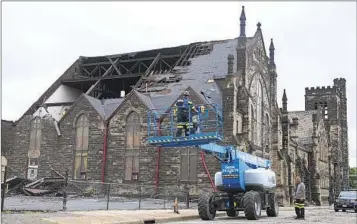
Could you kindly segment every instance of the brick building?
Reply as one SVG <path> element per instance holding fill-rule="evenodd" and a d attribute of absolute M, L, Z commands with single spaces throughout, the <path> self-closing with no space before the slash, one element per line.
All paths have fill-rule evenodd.
<path fill-rule="evenodd" d="M 278 193 L 281 202 L 286 203 L 292 199 L 295 175 L 300 175 L 307 185 L 307 199 L 319 204 L 333 193 L 337 193 L 348 184 L 348 162 L 346 90 L 345 79 L 335 79 L 332 87 L 305 88 L 305 111 L 288 111 L 288 94 L 284 91 L 281 109 L 278 105 L 277 92 L 277 75 L 274 54 L 275 48 L 272 40 L 267 54 L 260 22 L 253 37 L 247 37 L 245 31 L 246 16 L 243 7 L 240 19 L 240 36 L 234 39 L 194 43 L 171 48 L 157 49 L 148 51 L 96 57 L 79 57 L 24 114 L 17 122 L 2 121 L 2 153 L 8 160 L 9 176 L 22 176 L 32 179 L 48 176 L 53 169 L 63 174 L 67 168 L 71 179 L 80 180 L 91 180 L 131 184 L 143 183 L 157 187 L 164 186 L 173 191 L 178 188 L 189 189 L 192 195 L 212 188 L 208 174 L 213 177 L 215 172 L 219 170 L 219 162 L 212 156 L 203 154 L 193 148 L 166 149 L 154 148 L 146 143 L 147 133 L 146 110 L 171 107 L 186 89 L 191 93 L 191 99 L 195 104 L 215 103 L 222 105 L 224 118 L 224 144 L 234 144 L 251 153 L 271 160 L 277 175 Z M 208 169 L 202 164 L 204 159 Z"/>

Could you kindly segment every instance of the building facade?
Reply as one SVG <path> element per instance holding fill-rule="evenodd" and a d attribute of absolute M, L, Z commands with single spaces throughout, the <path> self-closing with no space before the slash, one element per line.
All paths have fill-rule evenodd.
<path fill-rule="evenodd" d="M 243 7 L 240 19 L 240 35 L 235 39 L 194 43 L 177 47 L 125 54 L 95 57 L 80 57 L 29 109 L 17 122 L 2 121 L 2 154 L 8 159 L 8 177 L 17 176 L 35 179 L 51 175 L 52 170 L 61 173 L 68 171 L 72 180 L 112 182 L 129 186 L 144 183 L 156 189 L 166 187 L 167 191 L 188 190 L 193 194 L 212 190 L 212 180 L 215 174 L 220 168 L 219 163 L 214 157 L 189 147 L 161 149 L 150 146 L 146 142 L 148 134 L 147 110 L 170 107 L 181 97 L 184 91 L 190 91 L 192 101 L 196 104 L 216 103 L 222 106 L 224 118 L 224 140 L 222 144 L 232 144 L 240 146 L 243 151 L 272 160 L 272 166 L 277 176 L 278 196 L 281 204 L 291 203 L 293 198 L 295 175 L 301 176 L 307 187 L 307 199 L 318 205 L 322 202 L 348 185 L 348 162 L 346 80 L 342 78 L 334 80 L 334 85 L 320 88 L 305 88 L 305 111 L 288 111 L 288 93 L 284 90 L 281 109 L 278 105 L 277 92 L 277 67 L 274 58 L 275 47 L 272 39 L 267 53 L 260 22 L 253 37 L 247 37 L 245 32 L 246 20 L 245 12 Z"/>

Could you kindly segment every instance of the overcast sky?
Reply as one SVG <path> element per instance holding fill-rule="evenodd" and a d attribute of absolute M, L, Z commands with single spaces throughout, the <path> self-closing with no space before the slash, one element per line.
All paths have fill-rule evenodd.
<path fill-rule="evenodd" d="M 333 78 L 345 77 L 347 82 L 348 116 L 350 165 L 356 165 L 356 2 L 277 2 L 273 3 L 243 2 L 152 2 L 148 3 L 140 2 L 127 3 L 123 2 L 78 2 L 74 3 L 64 2 L 29 3 L 25 2 L 2 2 L 2 119 L 17 120 L 31 105 L 79 56 L 95 56 L 121 53 L 187 44 L 192 42 L 236 38 L 239 34 L 239 17 L 242 5 L 245 5 L 247 21 L 247 35 L 252 36 L 256 29 L 256 24 L 260 20 L 267 49 L 270 38 L 274 38 L 278 76 L 278 94 L 279 106 L 284 87 L 287 92 L 289 110 L 304 110 L 304 95 L 305 87 L 333 85 Z"/>

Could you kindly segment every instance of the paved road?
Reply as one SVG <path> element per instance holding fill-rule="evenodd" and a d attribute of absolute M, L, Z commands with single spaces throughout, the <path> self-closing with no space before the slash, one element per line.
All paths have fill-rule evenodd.
<path fill-rule="evenodd" d="M 331 223 L 338 223 L 342 224 L 346 223 L 357 223 L 357 213 L 351 212 L 340 212 L 336 213 L 333 209 L 312 209 L 306 211 L 306 216 L 305 220 L 295 220 L 294 217 L 295 215 L 293 211 L 280 211 L 279 216 L 274 218 L 267 217 L 265 213 L 262 213 L 261 219 L 256 221 L 247 221 L 243 215 L 243 213 L 240 213 L 240 216 L 236 218 L 223 217 L 219 217 L 215 219 L 214 223 L 220 224 L 229 224 L 246 223 L 253 224 L 257 223 L 272 224 L 283 224 L 298 223 L 311 224 L 322 223 L 326 224 Z M 207 221 L 203 221 L 199 219 L 194 220 L 181 222 L 173 222 L 169 224 L 172 224 L 184 223 L 189 224 L 208 224 Z"/>

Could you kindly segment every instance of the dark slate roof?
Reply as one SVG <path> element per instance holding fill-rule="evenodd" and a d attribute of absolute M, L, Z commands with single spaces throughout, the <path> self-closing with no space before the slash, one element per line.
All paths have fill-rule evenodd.
<path fill-rule="evenodd" d="M 149 93 L 152 103 L 155 108 L 165 108 L 170 107 L 179 96 L 189 87 L 196 91 L 202 98 L 203 101 L 207 102 L 200 93 L 202 91 L 211 98 L 211 102 L 222 105 L 222 100 L 220 90 L 215 82 L 208 82 L 208 80 L 216 78 L 224 78 L 227 74 L 227 57 L 229 54 L 233 54 L 235 58 L 234 63 L 234 71 L 236 71 L 236 50 L 238 39 L 234 39 L 206 42 L 201 44 L 213 44 L 213 50 L 208 54 L 195 57 L 190 59 L 191 65 L 184 67 L 176 67 L 175 69 L 182 77 L 182 81 L 166 84 L 166 91 L 161 91 L 165 93 L 155 92 Z"/>
<path fill-rule="evenodd" d="M 151 99 L 148 93 L 147 95 L 142 93 L 141 93 L 137 91 L 134 92 L 138 95 L 138 96 L 149 109 L 153 109 L 155 108 Z"/>
<path fill-rule="evenodd" d="M 104 110 L 102 106 L 101 100 L 97 99 L 85 94 L 82 95 L 88 100 L 91 105 L 95 108 L 102 118 L 104 118 Z"/>
<path fill-rule="evenodd" d="M 115 110 L 115 109 L 119 107 L 119 106 L 124 100 L 124 98 L 110 99 L 100 100 L 92 97 L 88 95 L 84 94 L 84 96 L 89 102 L 96 110 L 103 119 L 106 120 L 110 117 Z"/>
<path fill-rule="evenodd" d="M 299 122 L 298 128 L 296 133 L 298 137 L 298 143 L 303 146 L 307 145 L 312 144 L 313 126 L 312 116 L 317 112 L 316 110 L 313 110 L 309 111 L 296 111 L 288 112 L 288 118 L 291 123 L 293 118 L 298 118 L 298 124 Z"/>
<path fill-rule="evenodd" d="M 104 109 L 104 115 L 105 113 L 104 119 L 107 120 L 114 112 L 124 100 L 124 98 L 117 98 L 115 99 L 106 99 L 104 100 L 104 104 L 102 105 Z"/>

